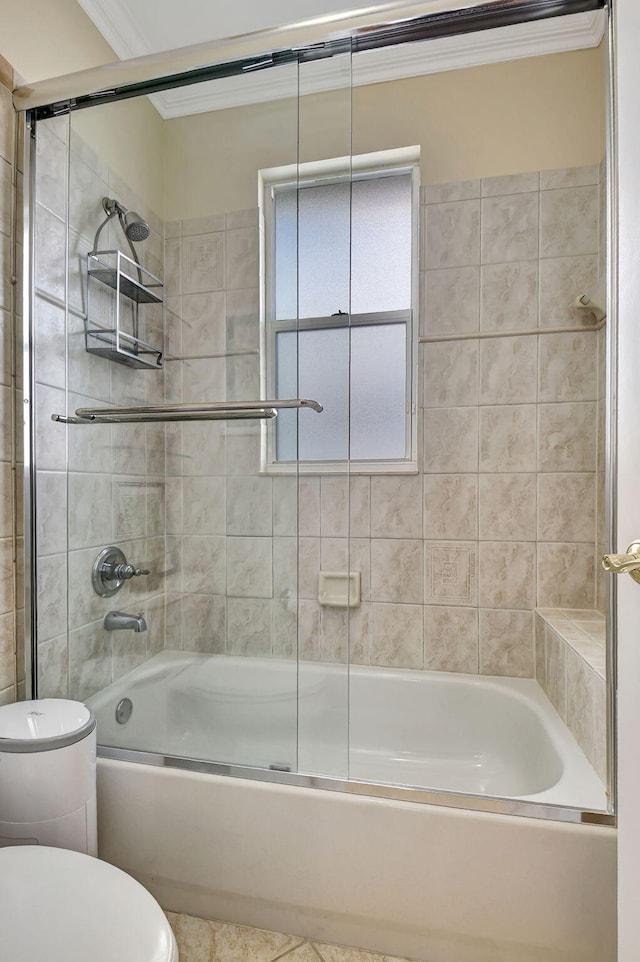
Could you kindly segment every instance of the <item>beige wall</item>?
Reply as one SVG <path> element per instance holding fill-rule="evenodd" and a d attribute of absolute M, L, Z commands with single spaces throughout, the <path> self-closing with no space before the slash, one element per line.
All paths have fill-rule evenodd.
<path fill-rule="evenodd" d="M 117 59 L 113 51 L 75 0 L 1 0 L 2 20 L 2 35 L 0 39 L 0 52 L 27 83 L 112 62 Z M 84 140 L 91 145 L 107 166 L 120 175 L 158 214 L 162 216 L 162 161 L 161 146 L 163 121 L 155 109 L 145 97 L 109 107 L 109 115 L 96 108 L 74 114 L 73 125 Z"/>
<path fill-rule="evenodd" d="M 422 184 L 431 184 L 542 169 L 598 164 L 604 153 L 605 107 L 605 53 L 601 48 L 548 56 L 353 88 L 353 152 L 358 153 L 420 143 L 422 151 Z M 288 99 L 166 121 L 164 129 L 165 215 L 170 220 L 256 206 L 258 169 L 296 161 L 298 128 L 296 100 Z M 346 90 L 310 96 L 301 101 L 300 132 L 303 161 L 349 153 L 345 124 L 347 101 Z"/>

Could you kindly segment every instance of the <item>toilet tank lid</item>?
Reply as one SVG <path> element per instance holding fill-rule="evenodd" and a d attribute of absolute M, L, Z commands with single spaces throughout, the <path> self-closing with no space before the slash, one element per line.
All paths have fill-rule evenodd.
<path fill-rule="evenodd" d="M 39 752 L 57 749 L 73 744 L 83 739 L 95 729 L 96 721 L 93 712 L 82 703 L 64 699 L 44 699 L 18 702 L 0 707 L 0 752 Z"/>

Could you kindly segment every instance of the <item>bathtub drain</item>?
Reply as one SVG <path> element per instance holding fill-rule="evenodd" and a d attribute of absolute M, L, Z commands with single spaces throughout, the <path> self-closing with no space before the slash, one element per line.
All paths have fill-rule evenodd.
<path fill-rule="evenodd" d="M 128 698 L 121 699 L 116 708 L 115 713 L 116 722 L 122 725 L 127 723 L 131 716 L 133 709 L 132 701 Z"/>

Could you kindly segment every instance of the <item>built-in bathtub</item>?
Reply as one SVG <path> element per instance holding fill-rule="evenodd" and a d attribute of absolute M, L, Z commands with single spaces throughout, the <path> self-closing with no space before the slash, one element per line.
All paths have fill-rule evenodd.
<path fill-rule="evenodd" d="M 486 804 L 489 792 L 503 792 L 496 811 L 554 812 L 553 806 L 573 801 L 604 807 L 604 789 L 535 681 L 322 665 L 164 652 L 92 698 L 101 745 L 117 746 L 98 759 L 99 855 L 138 878 L 168 910 L 271 929 L 428 962 L 615 962 L 616 832 L 608 825 L 584 824 L 564 822 L 477 810 Z M 299 775 L 240 767 L 238 763 L 287 765 L 297 759 L 301 769 L 310 772 L 302 786 Z M 445 785 L 449 795 L 392 787 L 392 783 Z M 131 700 L 132 713 L 125 725 L 116 722 L 116 709 L 125 697 Z M 179 761 L 188 757 L 217 760 L 220 765 Z M 476 795 L 450 795 L 454 785 Z M 421 796 L 437 804 L 417 804 L 411 796 Z M 353 748 L 347 753 L 346 723 Z M 300 725 L 294 724 L 298 700 Z"/>
<path fill-rule="evenodd" d="M 335 665 L 166 651 L 151 659 L 88 700 L 97 717 L 99 743 L 104 746 L 268 770 L 296 772 L 362 782 L 515 799 L 601 811 L 606 810 L 605 788 L 537 683 L 530 679 L 498 678 L 469 675 Z"/>

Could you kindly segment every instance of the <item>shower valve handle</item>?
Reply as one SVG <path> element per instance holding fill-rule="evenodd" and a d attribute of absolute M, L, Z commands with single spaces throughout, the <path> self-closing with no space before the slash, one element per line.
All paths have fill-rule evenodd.
<path fill-rule="evenodd" d="M 111 567 L 109 574 L 110 579 L 115 580 L 128 580 L 136 576 L 146 575 L 150 574 L 150 569 L 136 568 L 132 565 L 128 564 L 118 564 Z"/>
<path fill-rule="evenodd" d="M 627 554 L 619 554 L 603 555 L 601 563 L 603 568 L 608 571 L 615 574 L 629 573 L 636 582 L 640 583 L 640 542 L 635 541 L 627 548 Z"/>

